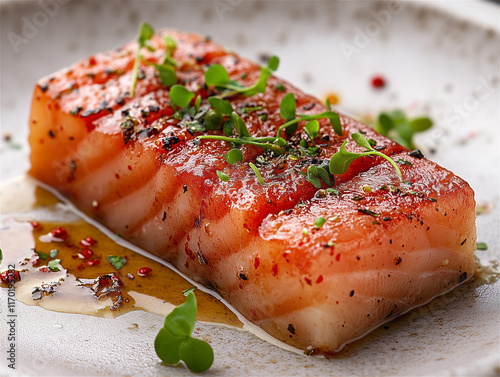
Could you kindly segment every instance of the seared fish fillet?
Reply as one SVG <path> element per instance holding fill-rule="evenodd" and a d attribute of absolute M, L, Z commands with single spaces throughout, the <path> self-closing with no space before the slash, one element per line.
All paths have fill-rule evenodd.
<path fill-rule="evenodd" d="M 470 278 L 474 271 L 475 230 L 474 193 L 467 183 L 449 171 L 373 131 L 370 127 L 340 114 L 342 136 L 337 135 L 327 119 L 321 119 L 317 144 L 322 148 L 319 157 L 270 156 L 257 146 L 242 145 L 243 161 L 230 166 L 223 157 L 232 147 L 225 141 L 197 139 L 204 134 L 221 135 L 222 131 L 194 132 L 184 120 L 178 118 L 154 66 L 141 62 L 135 96 L 129 95 L 137 43 L 132 42 L 117 49 L 92 56 L 39 81 L 34 90 L 30 121 L 31 175 L 55 188 L 83 211 L 132 242 L 157 255 L 201 283 L 214 288 L 245 317 L 275 337 L 295 347 L 332 353 L 393 317 L 425 303 Z M 204 99 L 218 91 L 205 85 L 204 72 L 210 64 L 223 64 L 231 78 L 248 87 L 258 80 L 259 66 L 198 35 L 169 30 L 155 35 L 150 42 L 156 51 L 143 50 L 143 59 L 157 64 L 166 54 L 162 34 L 168 33 L 178 44 L 172 56 L 178 63 L 177 82 Z M 237 95 L 228 98 L 253 136 L 275 136 L 279 126 L 285 122 L 280 116 L 280 103 L 285 93 L 294 93 L 298 114 L 317 114 L 326 110 L 318 99 L 271 75 L 265 93 L 249 97 Z M 390 163 L 376 155 L 356 159 L 344 174 L 336 175 L 333 190 L 318 189 L 300 173 L 327 160 L 348 140 L 347 151 L 365 151 L 349 138 L 356 131 L 375 141 L 379 150 L 397 162 L 401 158 L 402 184 Z M 266 184 L 260 184 L 249 162 L 256 164 Z M 127 133 L 122 124 L 128 120 L 133 122 L 133 133 Z M 304 137 L 302 121 L 293 138 Z M 327 220 L 320 228 L 313 224 L 320 216 Z M 220 180 L 216 171 L 229 175 L 229 182 Z"/>

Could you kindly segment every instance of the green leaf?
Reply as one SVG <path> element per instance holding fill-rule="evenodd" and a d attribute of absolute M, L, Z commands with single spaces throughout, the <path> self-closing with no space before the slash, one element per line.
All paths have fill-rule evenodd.
<path fill-rule="evenodd" d="M 164 328 L 173 336 L 177 338 L 186 337 L 191 335 L 195 323 L 197 312 L 197 304 L 195 296 L 193 292 L 189 293 L 185 302 L 173 309 L 173 310 L 165 319 Z"/>
<path fill-rule="evenodd" d="M 432 120 L 426 117 L 418 117 L 409 121 L 410 126 L 414 132 L 422 132 L 427 130 L 431 128 L 433 124 Z"/>
<path fill-rule="evenodd" d="M 476 242 L 476 249 L 479 250 L 487 250 L 488 248 L 486 243 L 482 242 Z"/>
<path fill-rule="evenodd" d="M 317 168 L 317 173 L 323 182 L 328 186 L 333 186 L 335 181 L 333 175 L 329 172 L 328 165 L 324 165 Z"/>
<path fill-rule="evenodd" d="M 395 127 L 392 119 L 385 113 L 380 113 L 378 119 L 378 123 L 376 129 L 376 131 L 385 136 L 387 136 L 388 132 Z"/>
<path fill-rule="evenodd" d="M 267 81 L 270 76 L 271 76 L 271 72 L 269 68 L 265 67 L 262 67 L 261 70 L 260 75 L 257 82 L 252 86 L 248 88 L 240 90 L 239 92 L 244 95 L 248 97 L 252 96 L 259 93 L 264 93 L 267 86 Z"/>
<path fill-rule="evenodd" d="M 280 106 L 280 116 L 287 122 L 296 118 L 296 101 L 293 93 L 287 93 L 282 99 Z"/>
<path fill-rule="evenodd" d="M 193 286 L 187 289 L 182 292 L 185 298 L 186 297 L 190 294 L 190 293 L 195 291 L 198 288 L 195 286 Z"/>
<path fill-rule="evenodd" d="M 155 64 L 151 64 L 154 66 L 158 73 L 162 85 L 170 87 L 171 86 L 175 85 L 177 82 L 177 77 L 175 71 L 172 67 L 172 66 L 164 64 L 163 65 Z"/>
<path fill-rule="evenodd" d="M 316 120 L 312 120 L 308 122 L 307 122 L 305 126 L 304 125 L 304 130 L 311 140 L 312 141 L 314 146 L 314 142 L 313 139 L 317 137 L 319 130 L 319 122 Z"/>
<path fill-rule="evenodd" d="M 207 86 L 223 86 L 229 83 L 230 79 L 227 71 L 222 65 L 218 64 L 213 64 L 215 65 L 210 66 L 205 73 L 205 82 Z"/>
<path fill-rule="evenodd" d="M 60 264 L 60 259 L 55 259 L 50 261 L 49 261 L 47 265 L 50 270 L 55 272 L 60 270 L 62 268 Z"/>
<path fill-rule="evenodd" d="M 337 113 L 333 112 L 333 114 L 330 114 L 328 117 L 332 126 L 332 127 L 337 135 L 342 135 L 342 128 L 341 124 L 340 119 Z"/>
<path fill-rule="evenodd" d="M 143 22 L 140 24 L 139 31 L 137 41 L 140 47 L 140 48 L 146 45 L 149 40 L 153 37 L 154 33 L 154 29 L 150 24 Z"/>
<path fill-rule="evenodd" d="M 345 147 L 348 141 L 344 141 L 339 152 L 333 155 L 330 160 L 329 169 L 331 174 L 344 174 L 348 169 L 351 163 L 355 160 L 365 154 L 362 154 L 345 151 Z"/>
<path fill-rule="evenodd" d="M 212 109 L 211 109 L 207 111 L 207 112 L 204 119 L 204 123 L 206 128 L 213 131 L 218 130 L 221 128 L 223 120 L 223 116 L 222 115 L 219 111 Z"/>
<path fill-rule="evenodd" d="M 216 173 L 220 180 L 225 181 L 223 182 L 228 182 L 230 179 L 229 175 L 226 174 L 218 170 L 217 169 Z"/>
<path fill-rule="evenodd" d="M 319 229 L 321 227 L 326 223 L 326 219 L 323 217 L 318 217 L 314 222 L 314 226 Z"/>
<path fill-rule="evenodd" d="M 266 185 L 266 184 L 261 175 L 260 172 L 256 166 L 251 162 L 250 161 L 249 165 L 254 172 L 257 178 L 258 182 L 262 185 Z"/>
<path fill-rule="evenodd" d="M 51 258 L 55 258 L 58 255 L 59 251 L 58 249 L 52 249 L 51 251 L 50 249 L 49 255 Z"/>
<path fill-rule="evenodd" d="M 169 93 L 169 97 L 172 102 L 177 106 L 181 108 L 187 107 L 194 96 L 194 93 L 185 88 L 184 86 L 180 85 L 175 85 L 173 86 L 172 86 Z"/>
<path fill-rule="evenodd" d="M 164 363 L 169 364 L 177 364 L 180 360 L 179 349 L 181 344 L 187 337 L 184 336 L 180 337 L 176 337 L 167 330 L 169 329 L 161 328 L 155 339 L 154 343 L 154 347 L 157 355 Z"/>
<path fill-rule="evenodd" d="M 164 39 L 167 50 L 167 53 L 171 53 L 172 52 L 176 49 L 177 45 L 175 41 L 171 36 L 167 34 L 163 37 Z"/>
<path fill-rule="evenodd" d="M 2 262 L 3 258 L 3 253 L 1 249 L 0 250 L 0 264 Z"/>
<path fill-rule="evenodd" d="M 234 165 L 237 162 L 241 162 L 243 161 L 243 157 L 242 152 L 238 149 L 231 149 L 228 153 L 224 155 L 224 156 L 226 160 L 230 165 Z"/>
<path fill-rule="evenodd" d="M 277 56 L 271 56 L 267 64 L 267 65 L 271 71 L 275 71 L 277 70 L 279 66 L 280 60 Z"/>
<path fill-rule="evenodd" d="M 251 136 L 245 124 L 245 123 L 238 114 L 234 111 L 233 111 L 231 115 L 232 120 L 235 128 L 239 137 L 249 137 Z"/>
<path fill-rule="evenodd" d="M 119 270 L 127 263 L 127 259 L 124 258 L 120 256 L 114 255 L 110 255 L 106 257 L 106 258 L 109 263 L 118 270 Z"/>
<path fill-rule="evenodd" d="M 40 259 L 45 260 L 47 260 L 49 256 L 49 254 L 39 251 L 35 250 L 33 251 L 38 255 Z"/>
<path fill-rule="evenodd" d="M 227 120 L 223 125 L 223 132 L 225 136 L 230 137 L 234 135 L 234 125 L 232 121 L 231 120 Z"/>
<path fill-rule="evenodd" d="M 306 179 L 309 182 L 316 188 L 318 189 L 322 188 L 321 179 L 318 173 L 318 168 L 314 165 L 310 165 L 307 170 Z"/>
<path fill-rule="evenodd" d="M 357 144 L 358 145 L 367 149 L 368 150 L 373 150 L 373 148 L 363 134 L 359 133 L 354 133 L 350 135 L 352 136 L 351 137 Z"/>
<path fill-rule="evenodd" d="M 209 343 L 199 339 L 189 337 L 180 344 L 178 349 L 179 355 L 189 369 L 194 372 L 199 373 L 203 372 L 209 369 L 213 363 L 214 359 L 214 356 L 212 348 Z"/>
<path fill-rule="evenodd" d="M 208 100 L 210 106 L 225 115 L 231 115 L 234 110 L 230 102 L 226 100 L 215 97 L 209 97 Z"/>

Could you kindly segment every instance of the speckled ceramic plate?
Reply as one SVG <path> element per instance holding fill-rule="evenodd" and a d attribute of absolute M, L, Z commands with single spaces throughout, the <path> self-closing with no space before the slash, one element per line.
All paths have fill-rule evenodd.
<path fill-rule="evenodd" d="M 257 59 L 263 54 L 278 54 L 282 62 L 278 75 L 318 96 L 334 91 L 340 98 L 339 108 L 358 117 L 400 107 L 411 115 L 428 114 L 436 121 L 436 127 L 419 138 L 417 142 L 426 155 L 466 179 L 476 191 L 476 202 L 489 205 L 489 212 L 478 217 L 478 239 L 488 244 L 488 250 L 476 252 L 481 260 L 499 259 L 500 144 L 499 137 L 499 7 L 492 3 L 471 1 L 413 2 L 253 1 L 230 0 L 190 1 L 93 1 L 42 0 L 40 1 L 1 1 L 1 135 L 11 134 L 10 141 L 2 140 L 0 147 L 1 182 L 24 173 L 28 168 L 27 122 L 33 85 L 37 79 L 97 51 L 110 49 L 134 38 L 140 21 L 148 21 L 158 28 L 173 27 L 212 36 L 214 40 L 250 58 Z M 390 323 L 388 327 L 376 330 L 364 339 L 348 346 L 336 357 L 329 359 L 294 354 L 271 345 L 246 332 L 202 324 L 196 326 L 197 335 L 210 338 L 216 355 L 215 363 L 207 375 L 295 376 L 344 375 L 499 375 L 500 283 L 486 284 L 477 281 L 461 286 L 458 290 Z M 53 312 L 18 303 L 18 334 L 16 371 L 7 368 L 5 341 L 7 335 L 5 290 L 0 290 L 0 374 L 37 375 L 97 375 L 190 375 L 184 366 L 168 367 L 160 364 L 151 344 L 164 318 L 139 311 L 108 319 Z M 369 79 L 377 73 L 387 78 L 385 90 L 373 90 Z"/>

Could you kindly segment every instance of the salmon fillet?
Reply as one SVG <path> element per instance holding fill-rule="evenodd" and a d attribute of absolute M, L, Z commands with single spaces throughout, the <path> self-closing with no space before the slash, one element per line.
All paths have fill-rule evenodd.
<path fill-rule="evenodd" d="M 327 119 L 321 119 L 317 141 L 322 153 L 315 157 L 272 156 L 256 146 L 242 145 L 243 161 L 230 166 L 223 157 L 232 147 L 225 141 L 198 139 L 204 133 L 192 131 L 187 123 L 177 117 L 168 96 L 170 88 L 163 86 L 153 66 L 141 63 L 134 98 L 129 95 L 137 43 L 132 42 L 117 49 L 92 56 L 39 81 L 35 86 L 30 119 L 31 175 L 55 188 L 83 211 L 123 237 L 166 260 L 197 281 L 216 290 L 245 317 L 275 337 L 291 345 L 316 352 L 334 352 L 383 323 L 450 290 L 471 277 L 474 271 L 475 230 L 474 193 L 467 183 L 449 171 L 373 131 L 369 127 L 341 114 L 342 135 L 336 134 Z M 231 78 L 248 87 L 258 80 L 259 66 L 198 35 L 170 30 L 155 34 L 151 41 L 154 51 L 143 50 L 143 59 L 155 63 L 162 61 L 166 51 L 162 34 L 167 33 L 178 43 L 172 57 L 178 62 L 177 81 L 203 98 L 202 106 L 215 89 L 205 86 L 204 71 L 212 64 L 224 65 Z M 317 114 L 327 110 L 320 101 L 272 75 L 264 93 L 249 97 L 237 94 L 229 98 L 253 136 L 275 136 L 279 126 L 286 122 L 280 116 L 280 102 L 286 93 L 294 93 L 298 114 Z M 345 140 L 349 151 L 365 151 L 349 138 L 356 131 L 375 141 L 379 151 L 397 161 L 401 158 L 402 183 L 391 164 L 379 156 L 366 156 L 355 160 L 344 174 L 336 175 L 333 190 L 318 189 L 301 174 L 311 165 L 320 165 L 338 151 Z M 134 134 L 128 134 L 121 126 L 128 119 L 134 119 Z M 256 163 L 265 183 L 261 185 L 249 163 Z M 313 226 L 319 216 L 327 219 L 322 227 Z M 294 138 L 300 137 L 305 122 L 300 122 Z M 229 182 L 220 180 L 216 171 L 229 175 Z M 223 132 L 208 130 L 208 134 L 219 135 Z"/>

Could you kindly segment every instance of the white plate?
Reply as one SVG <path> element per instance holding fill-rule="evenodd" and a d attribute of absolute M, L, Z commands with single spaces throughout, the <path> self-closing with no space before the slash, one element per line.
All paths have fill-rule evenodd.
<path fill-rule="evenodd" d="M 278 75 L 319 97 L 331 90 L 341 95 L 340 109 L 355 115 L 401 107 L 411 115 L 430 114 L 436 121 L 437 127 L 418 139 L 420 147 L 428 156 L 467 180 L 476 191 L 476 201 L 491 205 L 491 213 L 478 217 L 478 240 L 488 243 L 488 250 L 477 253 L 482 260 L 499 259 L 500 144 L 499 135 L 499 6 L 480 2 L 402 3 L 391 9 L 388 2 L 275 1 L 245 2 L 240 0 L 100 2 L 49 0 L 43 2 L 1 2 L 1 134 L 10 133 L 13 141 L 0 143 L 0 173 L 2 182 L 28 170 L 27 122 L 33 86 L 36 80 L 95 52 L 113 48 L 134 38 L 140 21 L 151 22 L 156 28 L 173 27 L 212 36 L 214 40 L 250 58 L 257 59 L 260 54 L 277 53 L 282 62 Z M 500 281 L 490 285 L 467 284 L 445 299 L 392 322 L 388 330 L 378 329 L 365 339 L 347 347 L 337 358 L 329 359 L 297 355 L 272 346 L 249 334 L 203 324 L 197 325 L 197 333 L 210 338 L 216 355 L 215 363 L 207 375 L 491 375 L 499 373 Z M 133 312 L 114 319 L 107 319 L 57 313 L 18 303 L 17 373 L 27 375 L 189 375 L 184 367 L 166 367 L 159 363 L 151 343 L 163 321 L 161 317 L 143 312 Z M 6 316 L 5 291 L 1 290 L 0 339 L 0 374 L 13 374 L 6 366 Z M 380 92 L 370 88 L 370 77 L 380 73 L 388 80 L 388 87 Z M 139 324 L 139 331 L 129 329 L 131 323 Z"/>

